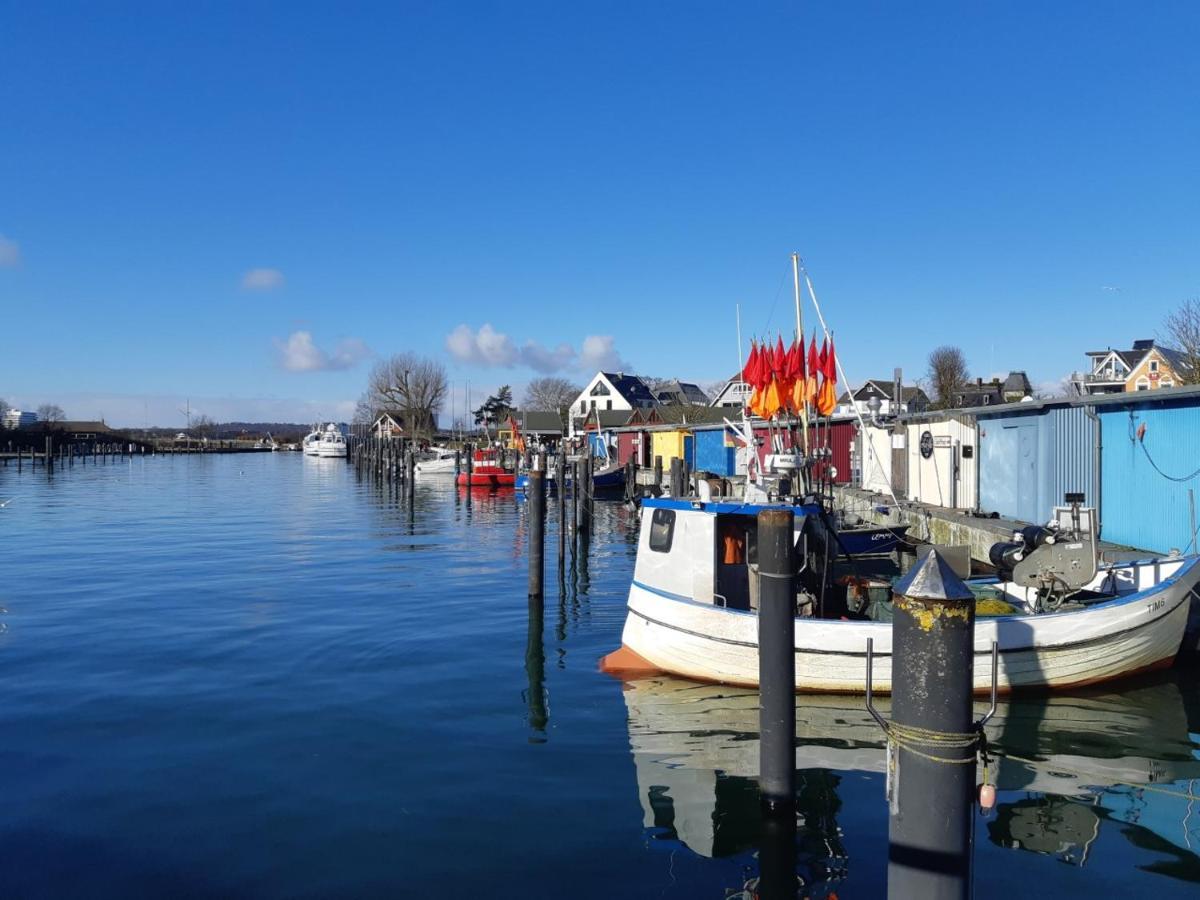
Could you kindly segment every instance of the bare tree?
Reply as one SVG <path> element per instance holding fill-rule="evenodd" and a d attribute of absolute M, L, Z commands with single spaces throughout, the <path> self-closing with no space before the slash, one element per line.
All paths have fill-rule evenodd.
<path fill-rule="evenodd" d="M 1180 366 L 1172 366 L 1180 384 L 1200 384 L 1200 298 L 1194 298 L 1186 301 L 1166 318 L 1164 322 L 1165 341 L 1180 353 L 1182 360 Z"/>
<path fill-rule="evenodd" d="M 0 397 L 0 430 L 4 430 L 6 426 L 4 420 L 4 418 L 10 407 L 4 399 Z"/>
<path fill-rule="evenodd" d="M 934 396 L 934 400 L 930 407 L 937 409 L 953 408 L 956 394 L 966 385 L 969 379 L 965 356 L 959 347 L 948 345 L 942 345 L 929 354 L 927 379 Z"/>
<path fill-rule="evenodd" d="M 376 411 L 388 410 L 401 412 L 404 419 L 404 426 L 414 436 L 424 433 L 431 436 L 436 427 L 436 419 L 448 392 L 448 381 L 445 369 L 440 362 L 406 351 L 381 361 L 374 366 L 369 376 L 365 401 Z"/>
<path fill-rule="evenodd" d="M 368 425 L 373 424 L 378 416 L 378 412 L 372 402 L 370 392 L 365 392 L 358 398 L 352 420 L 354 424 L 363 424 Z"/>
<path fill-rule="evenodd" d="M 567 423 L 567 417 L 572 403 L 582 390 L 580 386 L 560 377 L 542 377 L 529 382 L 524 395 L 523 406 L 526 410 L 553 412 L 557 413 L 564 427 Z"/>
<path fill-rule="evenodd" d="M 55 404 L 43 404 L 38 407 L 37 412 L 38 420 L 44 423 L 56 423 L 64 421 L 66 417 L 62 408 Z"/>
<path fill-rule="evenodd" d="M 212 418 L 204 414 L 200 414 L 192 418 L 191 425 L 192 430 L 202 439 L 207 439 L 216 426 L 216 424 Z"/>

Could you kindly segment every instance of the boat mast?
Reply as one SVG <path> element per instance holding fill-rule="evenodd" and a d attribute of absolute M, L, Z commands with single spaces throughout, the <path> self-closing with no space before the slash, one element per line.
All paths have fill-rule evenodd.
<path fill-rule="evenodd" d="M 799 276 L 799 259 L 797 251 L 791 254 L 794 279 L 794 297 L 797 339 L 803 349 L 804 329 L 803 331 Z M 804 452 L 807 454 L 809 447 L 808 420 L 808 402 L 806 389 L 804 402 L 801 408 L 801 415 Z M 811 376 L 811 373 L 806 373 L 806 378 Z"/>

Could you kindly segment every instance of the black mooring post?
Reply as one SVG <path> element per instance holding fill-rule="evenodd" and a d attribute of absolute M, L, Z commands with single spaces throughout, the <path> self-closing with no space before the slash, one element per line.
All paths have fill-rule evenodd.
<path fill-rule="evenodd" d="M 765 810 L 787 813 L 793 808 L 795 792 L 795 564 L 793 538 L 794 515 L 791 509 L 764 509 L 757 514 L 757 540 L 760 583 L 758 621 L 760 699 L 760 795 Z"/>
<path fill-rule="evenodd" d="M 474 445 L 469 443 L 464 449 L 465 453 L 466 477 L 466 501 L 468 506 L 471 506 L 472 496 L 471 484 L 474 466 L 473 459 Z"/>
<path fill-rule="evenodd" d="M 976 772 L 972 698 L 975 600 L 972 593 L 936 551 L 932 551 L 894 587 L 892 637 L 892 728 L 896 730 L 889 743 L 890 790 L 888 892 L 890 898 L 966 898 L 970 895 L 972 853 L 971 820 Z"/>
<path fill-rule="evenodd" d="M 545 473 L 539 469 L 528 471 L 527 504 L 529 519 L 529 576 L 528 593 L 529 597 L 543 597 L 544 563 L 545 497 Z"/>
<path fill-rule="evenodd" d="M 654 457 L 653 470 L 654 486 L 661 493 L 663 477 L 663 464 L 661 456 L 657 455 Z"/>
<path fill-rule="evenodd" d="M 670 461 L 669 478 L 669 485 L 670 493 L 672 498 L 679 498 L 682 494 L 682 490 L 680 485 L 681 479 L 681 466 L 680 461 L 677 457 L 673 457 Z"/>
<path fill-rule="evenodd" d="M 572 556 L 575 552 L 575 546 L 578 540 L 579 523 L 580 473 L 580 464 L 578 460 L 570 461 L 571 477 L 569 507 L 569 523 L 572 542 Z"/>
<path fill-rule="evenodd" d="M 762 827 L 759 852 L 759 890 L 757 896 L 763 900 L 795 900 L 797 893 L 796 863 L 797 859 L 796 842 L 796 817 L 793 810 L 788 810 L 784 815 L 765 811 L 762 817 Z"/>
<path fill-rule="evenodd" d="M 556 458 L 556 464 L 555 485 L 557 498 L 558 550 L 558 564 L 560 579 L 565 565 L 565 554 L 567 530 L 566 511 L 566 459 L 565 452 L 560 450 Z"/>
<path fill-rule="evenodd" d="M 53 439 L 51 436 L 47 435 L 45 439 L 45 457 L 44 466 L 48 472 L 53 469 Z"/>

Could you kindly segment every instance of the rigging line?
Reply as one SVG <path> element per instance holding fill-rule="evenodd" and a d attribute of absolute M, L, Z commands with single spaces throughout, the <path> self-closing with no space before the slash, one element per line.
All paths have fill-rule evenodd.
<path fill-rule="evenodd" d="M 778 303 L 787 274 L 787 266 L 783 272 L 773 301 L 766 322 L 764 329 L 764 334 L 769 331 L 771 322 Z"/>
<path fill-rule="evenodd" d="M 801 264 L 799 270 L 803 273 L 809 295 L 812 301 L 823 331 L 828 339 L 830 334 L 819 305 L 807 268 Z M 851 404 L 860 428 L 860 433 L 864 438 L 864 444 L 872 444 L 867 437 L 865 423 L 857 404 L 853 402 L 853 395 L 851 395 Z M 885 470 L 884 475 L 889 494 L 897 508 L 901 505 L 894 490 L 891 478 L 890 472 Z M 850 381 L 847 376 L 840 357 L 835 356 L 835 363 L 848 391 L 850 388 Z M 897 409 L 899 409 L 899 400 L 897 400 Z"/>

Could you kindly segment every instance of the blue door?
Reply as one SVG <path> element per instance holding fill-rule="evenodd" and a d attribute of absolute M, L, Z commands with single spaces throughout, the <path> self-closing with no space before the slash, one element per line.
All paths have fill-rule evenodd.
<path fill-rule="evenodd" d="M 1039 521 L 1038 498 L 1037 425 L 1030 424 L 1018 427 L 1016 480 L 1017 498 L 1017 518 L 1034 524 Z"/>

